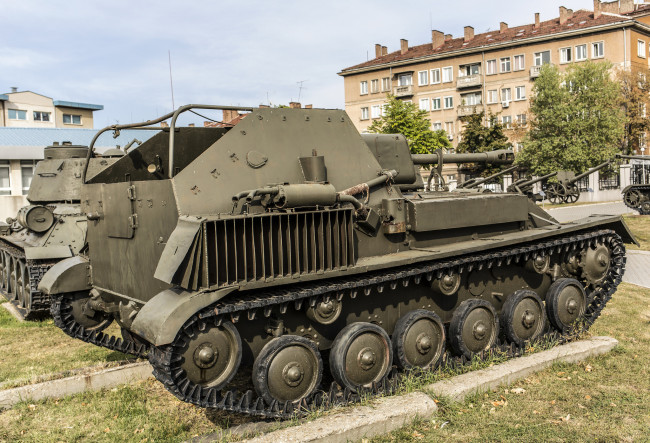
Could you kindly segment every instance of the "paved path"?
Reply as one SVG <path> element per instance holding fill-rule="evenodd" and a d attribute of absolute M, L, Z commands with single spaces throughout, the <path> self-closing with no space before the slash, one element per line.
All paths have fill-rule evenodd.
<path fill-rule="evenodd" d="M 627 255 L 626 270 L 623 279 L 623 281 L 647 288 L 650 288 L 650 252 L 646 251 L 627 250 Z"/>
<path fill-rule="evenodd" d="M 636 214 L 636 212 L 626 207 L 622 201 L 620 202 L 598 203 L 586 205 L 571 206 L 551 209 L 547 211 L 556 219 L 561 222 L 566 222 L 582 218 L 587 217 L 593 214 L 619 215 L 628 214 Z"/>

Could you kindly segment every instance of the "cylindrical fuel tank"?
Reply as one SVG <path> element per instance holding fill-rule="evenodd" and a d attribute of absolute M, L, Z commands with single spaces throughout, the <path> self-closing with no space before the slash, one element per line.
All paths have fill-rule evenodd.
<path fill-rule="evenodd" d="M 60 145 L 59 144 L 55 144 L 44 148 L 44 155 L 45 159 L 58 159 L 81 158 L 86 158 L 89 149 L 87 146 L 79 145 L 64 144 Z"/>
<path fill-rule="evenodd" d="M 51 210 L 45 206 L 39 205 L 30 205 L 21 208 L 18 212 L 17 217 L 18 223 L 24 227 L 38 233 L 47 231 L 54 224 L 54 216 Z"/>
<path fill-rule="evenodd" d="M 293 208 L 307 206 L 330 206 L 336 203 L 336 190 L 332 184 L 293 184 L 279 186 L 279 193 L 275 196 L 274 201 L 275 206 L 279 208 Z"/>

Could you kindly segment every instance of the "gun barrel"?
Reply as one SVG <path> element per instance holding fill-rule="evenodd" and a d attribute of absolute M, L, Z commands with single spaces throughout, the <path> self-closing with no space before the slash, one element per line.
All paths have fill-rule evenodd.
<path fill-rule="evenodd" d="M 583 178 L 611 164 L 611 161 L 607 161 L 583 173 L 578 175 L 573 179 L 568 182 L 571 184 L 573 184 L 577 182 Z"/>
<path fill-rule="evenodd" d="M 618 154 L 617 153 L 616 158 L 624 159 L 637 160 L 646 160 L 650 161 L 650 154 L 649 156 L 641 155 L 642 156 L 634 155 L 626 155 Z"/>
<path fill-rule="evenodd" d="M 465 154 L 443 154 L 442 159 L 443 163 L 450 163 L 454 164 L 467 163 L 480 163 L 496 165 L 503 165 L 512 164 L 514 161 L 514 152 L 510 150 L 497 150 L 483 153 Z M 412 154 L 413 164 L 420 165 L 433 165 L 438 164 L 439 158 L 437 154 Z"/>
<path fill-rule="evenodd" d="M 553 172 L 537 178 L 526 181 L 519 183 L 515 183 L 516 186 L 520 188 L 525 188 L 533 185 L 537 183 L 557 175 L 557 172 Z"/>
<path fill-rule="evenodd" d="M 519 166 L 513 166 L 485 178 L 471 179 L 457 186 L 459 188 L 464 188 L 468 189 L 476 187 L 484 183 L 500 176 L 516 170 Z"/>

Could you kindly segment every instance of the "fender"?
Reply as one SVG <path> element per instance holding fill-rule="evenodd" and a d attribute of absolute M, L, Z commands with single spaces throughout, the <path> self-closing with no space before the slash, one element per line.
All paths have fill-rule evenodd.
<path fill-rule="evenodd" d="M 184 323 L 200 310 L 221 299 L 238 288 L 232 287 L 209 292 L 192 292 L 177 288 L 167 289 L 157 294 L 142 307 L 134 319 L 130 329 L 154 345 L 159 346 L 171 343 Z"/>
<path fill-rule="evenodd" d="M 91 289 L 90 280 L 91 267 L 87 258 L 80 256 L 76 256 L 60 261 L 53 266 L 45 273 L 38 286 L 38 290 L 48 295 L 65 293 L 83 291 L 88 291 Z"/>

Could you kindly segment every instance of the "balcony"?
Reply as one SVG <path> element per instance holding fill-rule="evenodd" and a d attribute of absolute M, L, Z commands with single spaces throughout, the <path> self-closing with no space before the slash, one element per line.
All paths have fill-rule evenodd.
<path fill-rule="evenodd" d="M 398 86 L 394 88 L 394 93 L 393 95 L 397 98 L 412 96 L 414 95 L 413 90 L 413 85 L 407 85 L 403 86 Z"/>
<path fill-rule="evenodd" d="M 459 77 L 457 81 L 457 88 L 459 89 L 473 87 L 478 87 L 482 86 L 483 77 L 482 74 L 476 74 L 472 75 Z"/>
<path fill-rule="evenodd" d="M 463 117 L 471 115 L 478 111 L 479 113 L 482 106 L 482 104 L 478 104 L 476 105 L 462 105 L 457 108 L 457 113 L 458 117 Z"/>

